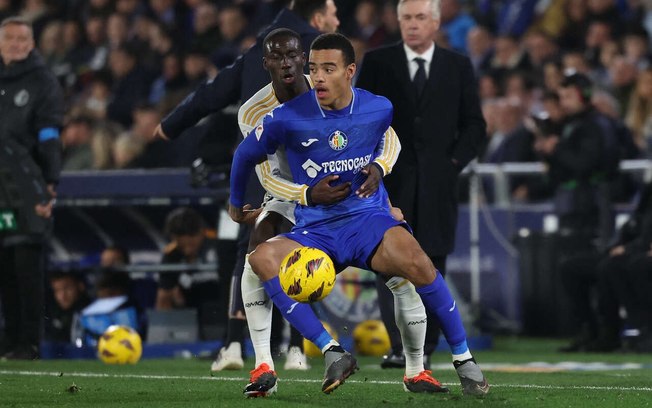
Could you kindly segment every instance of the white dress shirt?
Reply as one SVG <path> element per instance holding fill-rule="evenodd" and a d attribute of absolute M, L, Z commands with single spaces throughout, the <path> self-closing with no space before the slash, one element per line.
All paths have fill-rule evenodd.
<path fill-rule="evenodd" d="M 418 68 L 418 63 L 413 59 L 418 58 L 422 58 L 425 62 L 425 67 L 426 78 L 430 77 L 429 76 L 430 66 L 434 53 L 435 47 L 435 43 L 433 42 L 429 49 L 422 54 L 418 54 L 407 46 L 405 43 L 403 44 L 406 54 L 408 62 L 408 67 L 411 81 L 413 80 L 415 75 Z"/>

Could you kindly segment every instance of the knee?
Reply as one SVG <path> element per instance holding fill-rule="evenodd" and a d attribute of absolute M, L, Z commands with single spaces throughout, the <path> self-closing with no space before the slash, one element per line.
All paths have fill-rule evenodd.
<path fill-rule="evenodd" d="M 406 278 L 417 287 L 425 286 L 433 282 L 438 273 L 435 268 L 430 259 L 422 250 L 418 250 L 406 255 L 406 266 L 404 272 Z"/>
<path fill-rule="evenodd" d="M 255 274 L 263 281 L 265 281 L 272 278 L 278 274 L 278 265 L 275 265 L 272 246 L 266 243 L 264 243 L 257 246 L 257 247 L 249 256 L 249 262 Z"/>

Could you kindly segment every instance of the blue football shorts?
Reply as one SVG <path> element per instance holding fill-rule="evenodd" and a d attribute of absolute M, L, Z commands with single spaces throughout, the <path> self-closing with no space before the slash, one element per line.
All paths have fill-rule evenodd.
<path fill-rule="evenodd" d="M 317 223 L 300 227 L 294 227 L 291 232 L 281 235 L 304 246 L 317 248 L 329 255 L 335 264 L 336 270 L 340 271 L 349 266 L 371 270 L 370 264 L 371 259 L 382 240 L 386 231 L 394 226 L 402 226 L 412 233 L 411 229 L 407 223 L 395 219 L 387 212 L 374 210 L 338 217 L 336 221 L 332 222 Z"/>

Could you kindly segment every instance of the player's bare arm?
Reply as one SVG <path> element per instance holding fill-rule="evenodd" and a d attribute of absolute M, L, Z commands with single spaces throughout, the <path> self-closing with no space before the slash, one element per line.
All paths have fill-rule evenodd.
<path fill-rule="evenodd" d="M 261 212 L 262 208 L 253 209 L 251 205 L 247 204 L 242 207 L 236 207 L 230 204 L 229 205 L 229 214 L 233 221 L 242 224 L 254 224 L 258 216 Z"/>

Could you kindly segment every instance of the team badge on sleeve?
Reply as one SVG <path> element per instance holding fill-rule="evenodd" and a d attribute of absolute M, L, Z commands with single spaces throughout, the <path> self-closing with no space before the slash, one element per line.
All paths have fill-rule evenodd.
<path fill-rule="evenodd" d="M 264 129 L 262 123 L 261 125 L 257 126 L 255 130 L 255 135 L 257 140 L 260 141 L 260 139 L 262 135 Z"/>
<path fill-rule="evenodd" d="M 342 150 L 347 147 L 348 142 L 348 138 L 345 133 L 337 130 L 329 135 L 328 140 L 330 147 L 334 150 L 338 151 Z"/>

